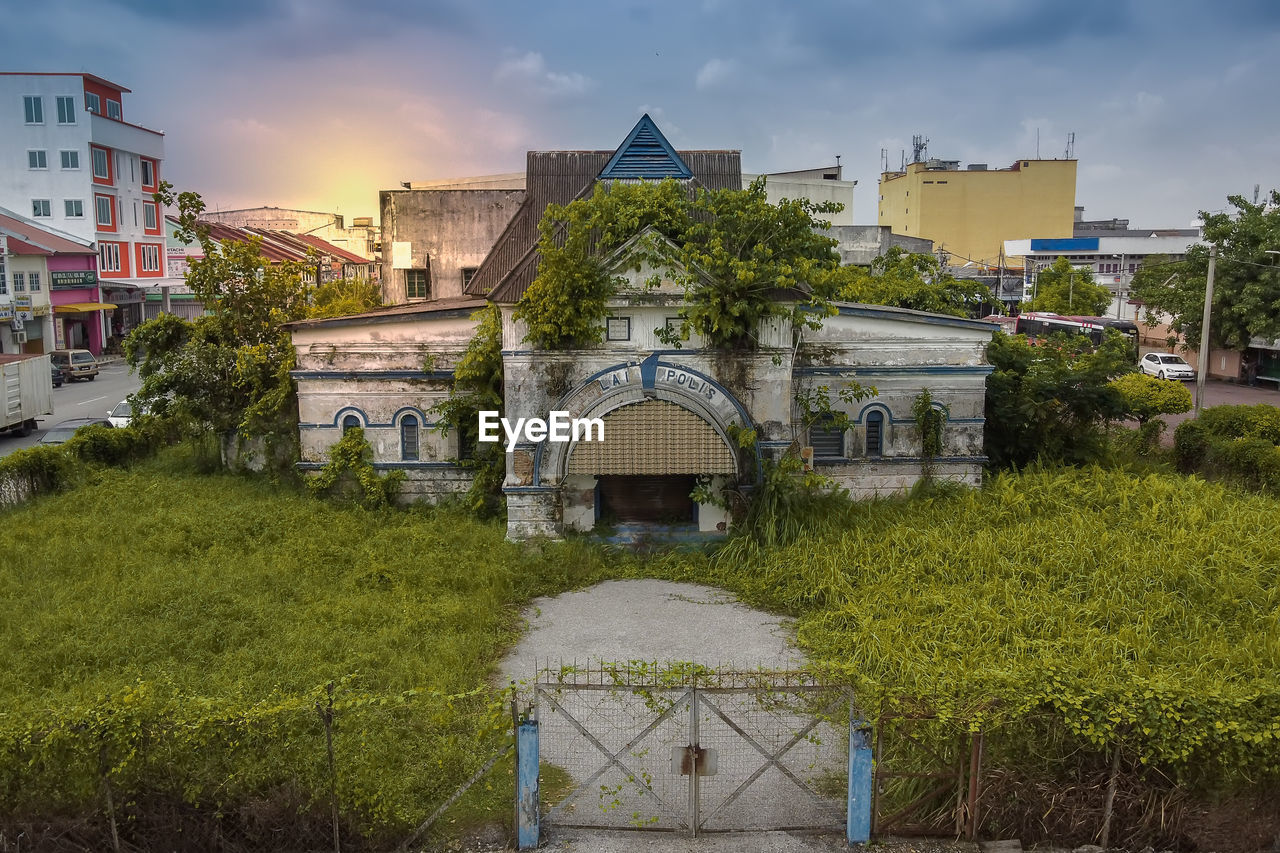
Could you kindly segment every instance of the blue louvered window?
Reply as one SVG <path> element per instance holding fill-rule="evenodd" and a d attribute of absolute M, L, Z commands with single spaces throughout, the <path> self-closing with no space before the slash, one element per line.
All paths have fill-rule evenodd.
<path fill-rule="evenodd" d="M 420 434 L 418 417 L 412 415 L 407 415 L 401 419 L 401 441 L 402 459 L 406 461 L 417 461 L 419 457 L 419 442 Z"/>
<path fill-rule="evenodd" d="M 871 411 L 866 417 L 866 430 L 865 451 L 867 456 L 881 456 L 883 451 L 883 435 L 884 417 L 880 411 Z"/>

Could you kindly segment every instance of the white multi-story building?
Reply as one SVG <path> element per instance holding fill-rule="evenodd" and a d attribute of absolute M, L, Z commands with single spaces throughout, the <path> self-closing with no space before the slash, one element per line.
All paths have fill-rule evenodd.
<path fill-rule="evenodd" d="M 56 334 L 67 322 L 86 332 L 86 344 L 97 352 L 111 337 L 125 334 L 142 319 L 142 290 L 165 276 L 165 238 L 163 212 L 153 197 L 159 185 L 164 154 L 164 134 L 126 121 L 123 97 L 127 88 L 87 73 L 5 73 L 0 74 L 0 205 L 41 223 L 93 243 L 98 251 L 97 275 L 91 284 L 82 276 L 51 285 Z"/>

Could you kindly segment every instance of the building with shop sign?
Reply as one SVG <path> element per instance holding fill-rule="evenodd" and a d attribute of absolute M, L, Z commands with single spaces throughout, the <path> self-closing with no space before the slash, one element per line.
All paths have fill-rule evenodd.
<path fill-rule="evenodd" d="M 94 245 L 98 253 L 97 280 L 93 286 L 54 291 L 55 313 L 66 313 L 70 340 L 97 353 L 124 336 L 143 320 L 143 294 L 165 275 L 165 241 L 161 209 L 151 196 L 159 188 L 164 151 L 164 133 L 126 121 L 125 87 L 88 73 L 4 73 L 0 76 L 0 205 L 53 229 Z M 57 312 L 57 306 L 77 306 L 82 310 Z M 99 291 L 91 299 L 89 289 Z"/>
<path fill-rule="evenodd" d="M 40 353 L 62 348 L 89 348 L 97 324 L 93 321 L 101 307 L 96 272 L 97 251 L 89 243 L 40 225 L 11 211 L 0 208 L 0 266 L 0 353 Z"/>

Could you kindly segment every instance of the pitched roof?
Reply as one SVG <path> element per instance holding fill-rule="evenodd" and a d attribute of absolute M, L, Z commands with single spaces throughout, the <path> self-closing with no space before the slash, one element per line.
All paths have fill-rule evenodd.
<path fill-rule="evenodd" d="M 736 150 L 712 150 L 674 151 L 646 115 L 616 150 L 608 151 L 529 151 L 527 157 L 525 199 L 467 286 L 466 294 L 485 296 L 496 302 L 515 303 L 536 277 L 539 255 L 537 251 L 539 221 L 549 203 L 563 205 L 590 194 L 595 183 L 601 180 L 630 180 L 676 176 L 669 173 L 673 161 L 688 169 L 689 177 L 682 179 L 691 193 L 700 189 L 742 189 L 740 152 Z M 605 173 L 615 161 L 625 167 L 631 175 L 607 177 Z M 646 175 L 641 160 L 652 155 L 652 173 Z M 652 146 L 661 139 L 660 152 Z M 647 136 L 650 128 L 657 137 Z"/>
<path fill-rule="evenodd" d="M 488 302 L 482 298 L 462 297 L 456 298 L 427 301 L 393 306 L 348 316 L 293 321 L 285 324 L 285 328 L 298 329 L 349 324 L 353 322 L 393 322 L 402 317 L 411 317 L 419 315 L 441 315 L 470 314 L 487 306 Z"/>
<path fill-rule="evenodd" d="M 310 262 L 309 251 L 313 250 L 322 255 L 328 255 L 337 262 L 347 264 L 368 264 L 372 262 L 312 235 L 299 235 L 288 232 L 265 229 L 231 226 L 216 222 L 201 220 L 199 224 L 207 228 L 210 238 L 218 242 L 228 241 L 248 242 L 253 238 L 260 238 L 262 254 L 270 261 Z"/>
<path fill-rule="evenodd" d="M 31 254 L 48 255 L 59 254 L 96 255 L 97 251 L 88 243 L 79 242 L 69 236 L 61 236 L 7 211 L 0 211 L 0 234 L 7 236 L 11 252 L 15 254 Z"/>

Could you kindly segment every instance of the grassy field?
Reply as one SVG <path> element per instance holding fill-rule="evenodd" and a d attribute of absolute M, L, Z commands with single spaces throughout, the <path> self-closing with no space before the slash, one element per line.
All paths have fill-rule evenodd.
<path fill-rule="evenodd" d="M 369 512 L 322 503 L 300 492 L 237 477 L 178 474 L 154 462 L 130 471 L 105 471 L 84 488 L 5 512 L 0 553 L 0 734 L 15 750 L 0 773 L 0 798 L 29 811 L 48 801 L 70 810 L 97 801 L 96 780 L 105 773 L 123 787 L 161 787 L 174 796 L 263 797 L 282 786 L 281 767 L 304 803 L 324 802 L 322 733 L 314 707 L 328 682 L 340 684 L 341 798 L 357 826 L 396 829 L 413 825 L 475 765 L 453 760 L 493 745 L 472 731 L 501 724 L 502 710 L 481 687 L 519 629 L 518 608 L 530 599 L 611 577 L 652 576 L 711 583 L 733 590 L 751 604 L 798 616 L 799 641 L 816 660 L 844 671 L 869 705 L 904 698 L 956 716 L 1027 733 L 1026 720 L 1053 717 L 1057 755 L 1123 743 L 1135 760 L 1176 768 L 1216 763 L 1227 771 L 1274 774 L 1280 762 L 1280 518 L 1275 500 L 1173 476 L 1140 477 L 1113 471 L 1034 472 L 999 478 L 982 491 L 946 497 L 852 505 L 821 520 L 801 545 L 733 560 L 681 553 L 641 558 L 604 550 L 584 540 L 538 546 L 504 543 L 504 527 L 437 510 Z M 85 764 L 79 782 L 51 769 L 49 754 Z M 227 782 L 226 763 L 251 752 L 255 765 Z M 110 767 L 95 765 L 98 742 L 110 745 Z M 191 773 L 180 780 L 169 769 L 184 756 Z"/>

